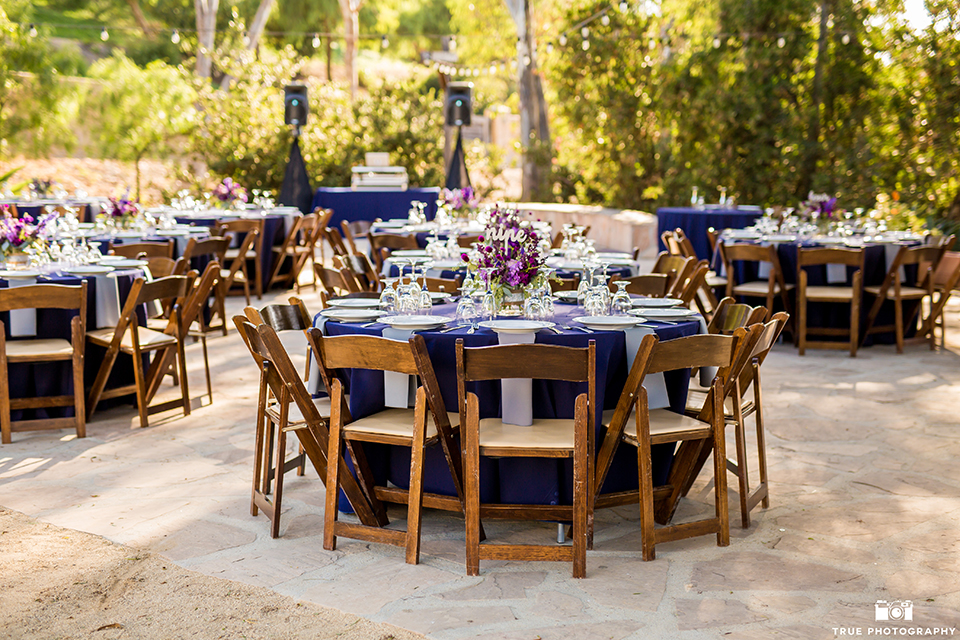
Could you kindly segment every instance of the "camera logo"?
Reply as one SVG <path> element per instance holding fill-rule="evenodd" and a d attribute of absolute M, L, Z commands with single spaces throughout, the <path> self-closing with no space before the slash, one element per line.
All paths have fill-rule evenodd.
<path fill-rule="evenodd" d="M 879 600 L 875 603 L 875 621 L 913 621 L 913 604 L 910 600 L 902 601 L 892 601 L 890 602 Z"/>

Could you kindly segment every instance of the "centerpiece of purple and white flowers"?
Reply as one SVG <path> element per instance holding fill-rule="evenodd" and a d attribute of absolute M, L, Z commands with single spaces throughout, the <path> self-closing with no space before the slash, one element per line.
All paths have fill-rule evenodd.
<path fill-rule="evenodd" d="M 241 185 L 227 176 L 223 181 L 216 186 L 212 194 L 219 202 L 222 208 L 230 208 L 237 203 L 247 203 L 247 192 Z"/>
<path fill-rule="evenodd" d="M 461 189 L 442 189 L 440 193 L 440 198 L 437 205 L 442 209 L 446 211 L 449 216 L 455 219 L 463 218 L 467 218 L 477 207 L 479 200 L 475 192 L 470 185 Z"/>
<path fill-rule="evenodd" d="M 24 215 L 18 218 L 12 216 L 9 207 L 0 205 L 3 215 L 0 219 L 0 253 L 4 258 L 8 268 L 16 265 L 26 267 L 29 261 L 26 255 L 27 250 L 44 241 L 52 229 L 51 221 L 56 218 L 56 214 L 43 215 L 37 221 L 31 215 Z"/>
<path fill-rule="evenodd" d="M 124 196 L 109 198 L 109 205 L 106 209 L 106 215 L 113 223 L 118 228 L 128 228 L 134 225 L 139 218 L 141 210 L 138 201 L 130 199 L 129 190 L 122 195 Z"/>
<path fill-rule="evenodd" d="M 544 286 L 547 276 L 543 268 L 547 256 L 542 238 L 531 220 L 523 218 L 517 210 L 498 207 L 489 212 L 489 220 L 478 239 L 477 250 L 472 256 L 467 253 L 460 254 L 469 269 L 478 273 L 481 282 L 494 295 L 502 314 L 507 315 L 510 310 L 523 305 L 524 291 Z"/>

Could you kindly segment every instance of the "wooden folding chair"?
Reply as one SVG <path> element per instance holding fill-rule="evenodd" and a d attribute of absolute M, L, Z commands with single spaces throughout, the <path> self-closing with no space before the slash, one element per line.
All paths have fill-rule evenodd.
<path fill-rule="evenodd" d="M 656 544 L 712 533 L 716 533 L 718 546 L 729 546 L 725 443 L 723 414 L 724 380 L 728 381 L 746 332 L 742 328 L 733 336 L 703 334 L 661 342 L 655 334 L 644 336 L 622 394 L 611 418 L 598 457 L 594 491 L 599 493 L 620 442 L 636 447 L 638 458 L 642 558 L 647 561 L 655 559 Z M 644 380 L 647 375 L 692 367 L 718 367 L 720 371 L 713 381 L 704 410 L 695 418 L 663 409 L 649 409 Z M 708 457 L 712 449 L 714 459 L 715 509 L 711 517 L 692 522 L 655 528 L 655 496 L 664 501 L 677 494 L 688 474 L 695 476 L 699 469 L 693 465 L 702 450 Z M 653 483 L 651 445 L 681 443 L 689 449 L 685 460 L 675 459 L 671 468 L 668 486 L 654 488 Z M 619 502 L 597 498 L 597 504 L 611 505 Z M 659 522 L 666 524 L 661 514 Z"/>
<path fill-rule="evenodd" d="M 372 336 L 359 335 L 324 337 L 318 329 L 310 328 L 308 337 L 325 379 L 331 382 L 331 412 L 327 460 L 341 459 L 344 446 L 350 449 L 366 493 L 373 503 L 384 501 L 407 504 L 407 527 L 406 532 L 346 523 L 338 520 L 336 504 L 340 484 L 349 471 L 339 464 L 328 464 L 324 535 L 324 549 L 335 550 L 337 535 L 406 547 L 406 563 L 418 564 L 420 551 L 422 506 L 426 502 L 432 506 L 464 512 L 462 454 L 454 439 L 460 418 L 459 414 L 447 413 L 423 336 L 413 335 L 408 343 Z M 415 409 L 388 408 L 371 415 L 355 418 L 350 413 L 341 381 L 333 376 L 336 370 L 357 369 L 387 371 L 420 376 L 421 386 L 417 390 Z M 411 448 L 409 490 L 375 485 L 362 451 L 364 441 Z M 458 497 L 423 494 L 423 473 L 425 448 L 439 443 L 444 453 Z"/>
<path fill-rule="evenodd" d="M 796 288 L 796 284 L 786 284 L 775 245 L 763 246 L 752 244 L 731 244 L 720 242 L 719 249 L 725 268 L 728 281 L 725 295 L 729 297 L 748 298 L 760 298 L 765 300 L 765 305 L 769 313 L 775 313 L 775 301 L 779 299 L 785 311 L 792 312 L 793 304 L 790 295 Z M 735 263 L 740 262 L 768 263 L 770 267 L 766 280 L 759 279 L 741 282 L 736 277 Z M 796 341 L 797 332 L 791 321 L 790 332 Z"/>
<path fill-rule="evenodd" d="M 861 301 L 863 289 L 864 254 L 862 249 L 830 248 L 799 248 L 798 253 L 797 304 L 798 318 L 797 327 L 798 333 L 797 340 L 799 355 L 804 356 L 806 348 L 819 349 L 827 349 L 848 348 L 851 357 L 855 358 L 860 340 L 859 326 L 861 314 Z M 848 327 L 808 327 L 808 306 L 811 302 L 819 304 L 846 304 L 850 306 L 850 318 Z M 856 267 L 850 285 L 809 285 L 808 269 L 812 267 L 826 267 L 831 264 L 844 266 L 844 273 L 847 267 Z M 847 337 L 847 343 L 825 340 L 808 340 L 807 335 Z"/>
<path fill-rule="evenodd" d="M 361 254 L 345 256 L 333 256 L 334 269 L 339 271 L 344 282 L 351 292 L 370 292 L 379 291 L 380 280 L 368 259 Z"/>
<path fill-rule="evenodd" d="M 934 297 L 933 273 L 938 267 L 940 258 L 945 252 L 940 246 L 922 246 L 910 247 L 901 245 L 881 285 L 864 287 L 864 292 L 873 297 L 873 303 L 868 314 L 866 325 L 861 341 L 871 334 L 894 332 L 898 354 L 902 354 L 905 342 L 905 332 L 916 320 L 921 313 L 923 300 L 927 298 L 932 301 Z M 884 302 L 890 300 L 894 307 L 894 325 L 876 325 L 876 321 Z M 914 285 L 903 285 L 899 274 L 902 267 L 916 265 L 917 275 Z M 925 329 L 920 338 L 928 341 L 932 350 L 936 347 L 933 332 Z M 920 318 L 925 327 L 929 326 L 927 318 Z M 912 308 L 905 310 L 905 303 L 910 303 Z"/>
<path fill-rule="evenodd" d="M 344 239 L 349 247 L 351 254 L 361 253 L 356 246 L 356 240 L 360 238 L 366 238 L 373 223 L 366 220 L 349 221 L 343 220 L 341 223 L 342 234 Z M 380 222 L 379 217 L 373 222 Z"/>
<path fill-rule="evenodd" d="M 945 348 L 946 326 L 945 306 L 953 290 L 960 289 L 960 252 L 947 251 L 942 257 L 933 275 L 933 281 L 936 300 L 932 302 L 928 323 L 929 327 L 925 326 L 920 331 L 930 330 L 933 334 L 938 326 L 941 330 L 941 348 Z"/>
<path fill-rule="evenodd" d="M 7 339 L 4 323 L 0 321 L 0 431 L 3 445 L 11 443 L 11 432 L 68 428 L 74 428 L 78 438 L 85 437 L 84 362 L 84 343 L 87 282 L 83 281 L 79 286 L 43 284 L 0 289 L 0 313 L 21 309 L 77 309 L 77 314 L 70 321 L 70 339 L 46 338 Z M 71 362 L 72 370 L 73 394 L 56 396 L 10 398 L 8 365 L 59 362 Z M 13 420 L 10 412 L 55 407 L 74 407 L 73 417 Z"/>
<path fill-rule="evenodd" d="M 317 471 L 322 482 L 326 482 L 327 472 L 328 418 L 321 416 L 320 409 L 305 387 L 276 332 L 267 324 L 255 326 L 242 316 L 235 316 L 234 321 L 260 370 L 261 380 L 257 417 L 257 448 L 254 460 L 263 460 L 264 424 L 267 415 L 268 393 L 272 392 L 277 401 L 278 423 L 287 426 L 279 430 L 278 439 L 282 438 L 285 445 L 286 432 L 295 432 L 306 455 Z M 385 513 L 375 512 L 369 500 L 352 474 L 344 474 L 340 486 L 361 522 L 374 527 L 386 525 Z M 253 500 L 256 507 L 266 513 L 272 521 L 271 534 L 276 538 L 279 534 L 279 505 L 282 500 L 282 484 L 277 485 L 272 503 L 257 496 L 257 488 L 261 486 L 261 478 L 255 476 Z M 267 464 L 255 465 L 255 472 L 267 468 Z M 285 452 L 285 447 L 277 447 L 278 456 Z M 250 511 L 256 515 L 253 504 Z"/>
<path fill-rule="evenodd" d="M 541 344 L 520 344 L 465 348 L 462 339 L 456 341 L 458 387 L 462 443 L 465 468 L 466 528 L 466 571 L 468 575 L 479 575 L 480 559 L 570 561 L 573 566 L 572 577 L 581 578 L 586 575 L 586 552 L 593 522 L 592 470 L 596 404 L 595 390 L 596 342 L 590 339 L 588 348 L 575 348 Z M 479 485 L 480 455 L 495 457 L 573 458 L 573 505 L 481 505 Z M 467 391 L 467 383 L 505 378 L 527 378 L 587 383 L 587 392 L 577 395 L 574 419 L 534 419 L 532 426 L 512 426 L 497 418 L 481 419 L 478 395 Z M 481 544 L 481 512 L 492 515 L 500 512 L 511 519 L 573 521 L 572 546 L 538 545 Z"/>
<path fill-rule="evenodd" d="M 316 265 L 314 254 L 324 228 L 332 214 L 332 210 L 319 209 L 315 212 L 298 218 L 281 246 L 272 248 L 274 255 L 273 265 L 269 283 L 271 287 L 275 284 L 282 284 L 286 289 L 295 287 L 299 293 L 300 289 L 298 278 L 308 259 Z M 281 273 L 284 264 L 290 264 L 289 272 Z M 313 285 L 316 290 L 316 277 L 314 272 L 313 279 Z"/>
<path fill-rule="evenodd" d="M 683 287 L 696 265 L 696 259 L 675 255 L 671 255 L 665 252 L 661 252 L 658 256 L 651 273 L 658 274 L 666 274 L 669 278 L 666 295 L 669 297 L 678 297 Z"/>
<path fill-rule="evenodd" d="M 610 288 L 614 293 L 616 290 L 615 282 L 619 281 L 624 281 L 628 282 L 626 289 L 628 293 L 635 295 L 654 297 L 664 297 L 666 294 L 670 276 L 666 274 L 654 273 L 621 278 L 610 283 Z"/>
<path fill-rule="evenodd" d="M 696 265 L 676 297 L 683 301 L 684 305 L 688 307 L 696 303 L 700 311 L 706 318 L 710 318 L 716 307 L 711 307 L 700 298 L 698 294 L 701 294 L 705 288 L 706 276 L 709 269 L 707 263 L 704 259 Z"/>
<path fill-rule="evenodd" d="M 345 256 L 351 254 L 344 242 L 343 238 L 337 229 L 329 227 L 326 227 L 323 232 L 322 237 L 330 245 L 333 256 Z"/>
<path fill-rule="evenodd" d="M 462 284 L 462 277 L 458 276 L 454 278 L 428 277 L 425 278 L 426 289 L 431 292 L 441 292 L 454 295 L 458 292 Z"/>
<path fill-rule="evenodd" d="M 206 331 L 220 331 L 225 337 L 228 332 L 225 305 L 226 292 L 232 282 L 228 285 L 226 281 L 229 273 L 223 273 L 226 253 L 229 248 L 230 240 L 223 237 L 211 237 L 200 240 L 190 237 L 183 258 L 190 263 L 197 262 L 195 266 L 198 270 L 205 267 L 205 263 L 211 261 L 215 262 L 222 268 L 213 292 L 211 309 L 213 313 L 220 317 L 220 325 L 214 325 L 210 322 L 206 322 Z M 215 317 L 211 314 L 211 320 Z"/>
<path fill-rule="evenodd" d="M 147 267 L 150 271 L 151 277 L 158 278 L 174 275 L 182 275 L 187 272 L 188 262 L 182 257 L 175 260 L 164 257 L 147 257 L 143 258 L 147 263 Z"/>
<path fill-rule="evenodd" d="M 578 290 L 580 281 L 580 273 L 576 273 L 570 278 L 556 278 L 549 281 L 550 286 L 553 293 L 560 291 L 574 291 Z"/>
<path fill-rule="evenodd" d="M 189 292 L 181 313 L 180 326 L 183 340 L 188 336 L 199 338 L 201 343 L 208 399 L 212 402 L 212 384 L 207 345 L 207 337 L 210 331 L 204 316 L 204 311 L 211 296 L 222 284 L 222 271 L 220 265 L 215 261 L 211 261 L 207 265 L 200 277 Z M 192 326 L 195 321 L 198 325 L 198 329 L 194 330 Z"/>
<path fill-rule="evenodd" d="M 175 244 L 173 239 L 161 242 L 116 243 L 111 241 L 109 251 L 111 255 L 121 256 L 127 258 L 134 259 L 142 257 L 164 257 L 174 259 Z"/>
<path fill-rule="evenodd" d="M 382 272 L 384 259 L 390 255 L 394 250 L 407 249 L 418 249 L 419 246 L 415 235 L 409 234 L 371 233 L 368 235 L 371 246 L 371 250 L 376 264 L 375 265 L 378 272 Z"/>
<path fill-rule="evenodd" d="M 732 297 L 725 297 L 719 301 L 716 311 L 708 324 L 708 333 L 724 335 L 731 335 L 737 329 L 766 321 L 768 313 L 766 308 L 762 306 L 752 307 L 746 304 L 736 303 Z"/>
<path fill-rule="evenodd" d="M 197 273 L 193 271 L 185 275 L 160 278 L 148 283 L 142 278 L 135 279 L 115 327 L 86 331 L 86 337 L 89 342 L 107 349 L 96 377 L 88 393 L 86 404 L 88 422 L 102 399 L 107 399 L 135 393 L 141 427 L 148 427 L 148 415 L 182 406 L 185 415 L 189 415 L 191 407 L 189 396 L 183 340 L 184 331 L 181 310 Z M 137 312 L 139 306 L 157 300 L 172 299 L 176 300 L 166 328 L 162 332 L 139 326 Z M 162 378 L 171 364 L 171 359 L 177 359 L 181 399 L 150 406 Z M 120 352 L 132 357 L 135 379 L 134 383 L 110 389 L 104 388 Z M 148 370 L 144 372 L 143 355 L 154 353 Z"/>
<path fill-rule="evenodd" d="M 457 238 L 458 245 L 462 248 L 471 248 L 473 244 L 479 242 L 479 235 L 459 235 Z"/>
<path fill-rule="evenodd" d="M 250 305 L 250 285 L 252 281 L 254 291 L 258 299 L 262 299 L 263 287 L 262 261 L 264 240 L 264 221 L 252 219 L 240 219 L 219 221 L 214 228 L 214 236 L 229 238 L 234 245 L 234 239 L 238 238 L 236 247 L 227 249 L 221 264 L 226 271 L 223 275 L 225 295 L 229 295 L 235 284 L 241 284 L 247 305 Z M 253 265 L 252 271 L 248 265 L 251 261 Z"/>
<path fill-rule="evenodd" d="M 321 290 L 321 293 L 325 293 L 328 299 L 339 297 L 351 292 L 340 271 L 324 267 L 321 265 L 314 265 L 314 269 L 318 278 Z"/>

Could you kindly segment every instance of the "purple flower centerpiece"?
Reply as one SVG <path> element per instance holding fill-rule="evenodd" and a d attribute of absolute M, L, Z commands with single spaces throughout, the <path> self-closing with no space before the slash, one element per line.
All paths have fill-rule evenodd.
<path fill-rule="evenodd" d="M 468 186 L 461 189 L 442 189 L 438 203 L 441 208 L 445 209 L 452 218 L 467 218 L 471 212 L 477 208 L 479 200 L 472 187 Z"/>
<path fill-rule="evenodd" d="M 134 225 L 138 219 L 140 214 L 140 207 L 138 201 L 130 200 L 128 190 L 121 198 L 109 198 L 110 206 L 107 210 L 107 214 L 117 228 L 128 228 Z"/>
<path fill-rule="evenodd" d="M 43 215 L 37 222 L 31 215 L 25 215 L 19 218 L 11 216 L 9 207 L 0 205 L 3 216 L 0 220 L 0 251 L 8 268 L 20 267 L 25 268 L 29 265 L 29 259 L 26 254 L 27 250 L 43 241 L 48 236 L 50 221 L 56 218 L 56 214 Z"/>
<path fill-rule="evenodd" d="M 220 203 L 222 208 L 230 209 L 236 202 L 247 203 L 247 195 L 246 190 L 231 178 L 227 177 L 222 182 L 217 185 L 213 191 L 213 195 Z"/>
<path fill-rule="evenodd" d="M 837 197 L 824 194 L 817 194 L 811 191 L 809 192 L 807 201 L 802 204 L 802 209 L 806 218 L 821 227 L 825 229 L 829 228 L 830 224 L 835 221 L 835 213 L 839 213 L 836 209 Z"/>
<path fill-rule="evenodd" d="M 461 257 L 469 264 L 470 270 L 479 272 L 480 279 L 494 295 L 502 315 L 518 315 L 522 306 L 524 290 L 543 286 L 546 276 L 543 266 L 546 258 L 541 238 L 530 220 L 523 220 L 517 210 L 497 207 L 490 212 L 490 219 L 478 241 L 477 251 L 472 257 L 464 252 Z"/>

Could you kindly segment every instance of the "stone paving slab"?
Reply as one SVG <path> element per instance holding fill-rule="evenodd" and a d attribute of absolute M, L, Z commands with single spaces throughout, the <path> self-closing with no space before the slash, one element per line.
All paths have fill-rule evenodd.
<path fill-rule="evenodd" d="M 567 563 L 483 562 L 479 578 L 464 575 L 463 520 L 451 513 L 425 512 L 421 566 L 406 566 L 402 549 L 341 538 L 334 553 L 322 549 L 324 490 L 314 469 L 286 476 L 280 539 L 270 539 L 268 518 L 249 514 L 257 372 L 236 332 L 209 342 L 215 385 L 214 402 L 183 418 L 172 411 L 141 430 L 131 406 L 98 412 L 83 440 L 65 431 L 15 434 L 13 444 L 0 447 L 0 504 L 46 521 L 160 553 L 181 566 L 212 576 L 227 578 L 420 632 L 438 640 L 481 639 L 787 638 L 840 638 L 838 629 L 875 626 L 875 601 L 912 600 L 915 626 L 960 627 L 960 433 L 960 336 L 957 305 L 951 306 L 948 350 L 931 353 L 923 346 L 911 346 L 899 357 L 891 346 L 869 347 L 852 360 L 842 352 L 811 351 L 801 359 L 790 345 L 777 345 L 763 368 L 772 508 L 754 510 L 752 528 L 741 530 L 735 479 L 731 476 L 731 547 L 718 549 L 713 536 L 659 545 L 655 562 L 641 561 L 637 507 L 629 506 L 598 512 L 595 549 L 588 553 L 587 579 L 573 581 Z M 489 523 L 488 535 L 515 541 L 545 541 L 556 536 L 553 524 Z M 701 476 L 677 512 L 682 519 L 710 512 L 712 486 Z M 190 345 L 191 387 L 196 395 L 203 389 L 198 345 Z M 308 289 L 303 296 L 309 309 L 319 309 L 318 297 Z M 404 511 L 391 508 L 392 526 L 403 527 Z M 748 451 L 755 451 L 755 436 L 748 427 Z M 230 313 L 239 312 L 242 302 L 229 299 Z M 261 301 L 283 301 L 285 293 Z"/>

